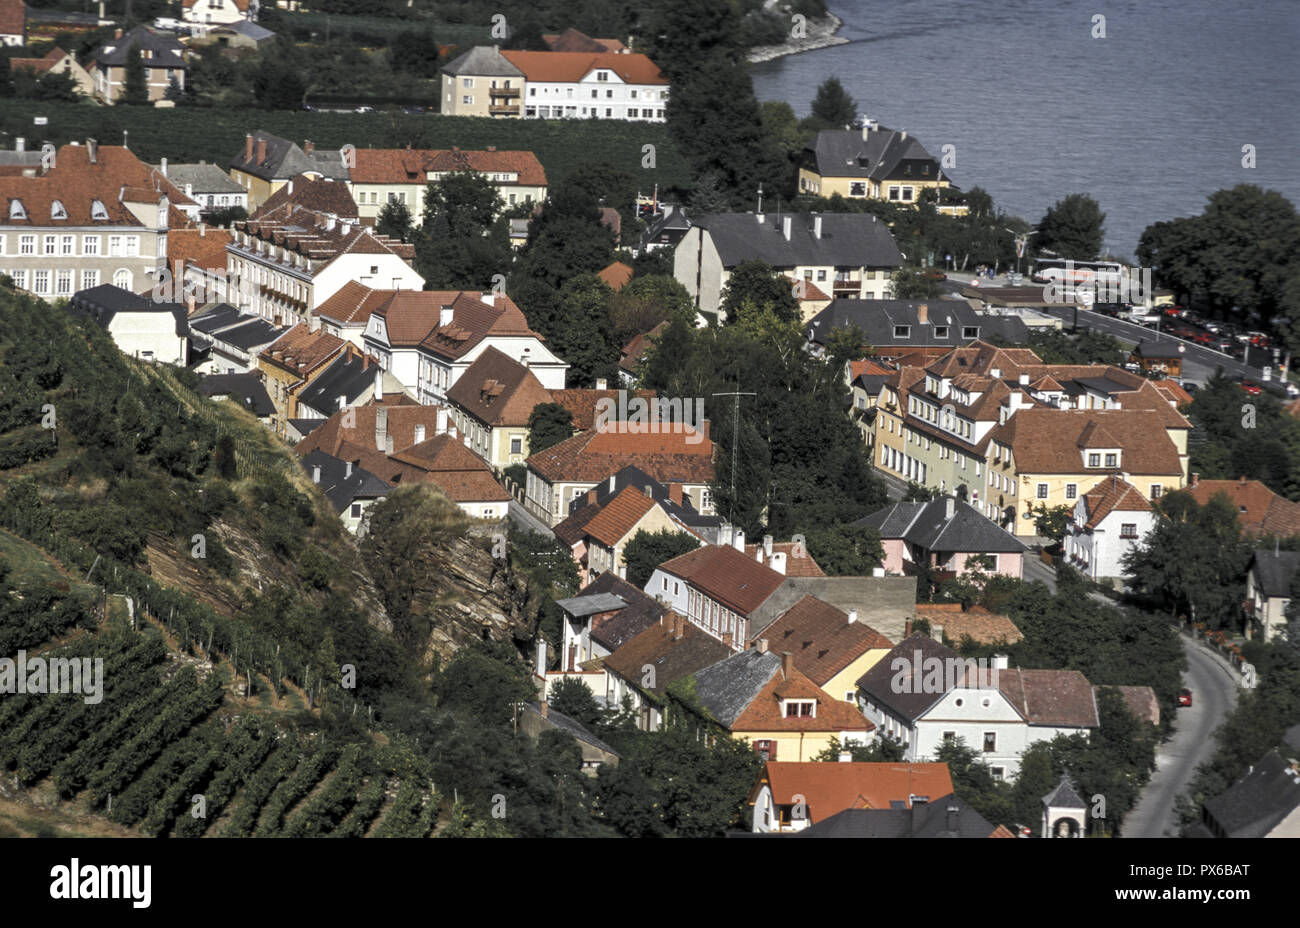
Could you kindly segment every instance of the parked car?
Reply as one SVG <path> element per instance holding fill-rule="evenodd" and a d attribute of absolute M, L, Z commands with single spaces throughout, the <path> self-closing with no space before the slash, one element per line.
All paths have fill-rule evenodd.
<path fill-rule="evenodd" d="M 1239 381 L 1238 385 L 1245 393 L 1254 396 L 1262 394 L 1262 387 L 1257 383 L 1251 380 L 1243 379 Z"/>
<path fill-rule="evenodd" d="M 938 269 L 931 268 L 925 271 L 924 276 L 925 278 L 936 281 L 946 281 L 947 277 L 946 273 Z"/>
<path fill-rule="evenodd" d="M 1181 385 L 1185 392 L 1193 395 L 1198 392 L 1199 386 L 1196 382 L 1186 381 L 1181 384 Z"/>
<path fill-rule="evenodd" d="M 1190 689 L 1184 688 L 1179 691 L 1178 698 L 1178 707 L 1191 707 L 1193 704 L 1193 695 Z"/>

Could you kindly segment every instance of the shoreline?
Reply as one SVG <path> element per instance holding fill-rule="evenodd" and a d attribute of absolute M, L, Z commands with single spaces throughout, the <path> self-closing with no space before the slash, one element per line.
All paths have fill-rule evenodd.
<path fill-rule="evenodd" d="M 790 39 L 779 45 L 761 46 L 751 49 L 747 55 L 747 61 L 752 64 L 773 60 L 777 58 L 848 43 L 849 39 L 835 35 L 844 24 L 842 19 L 829 11 L 827 17 L 821 20 L 809 20 L 808 25 L 808 36 L 800 39 Z"/>

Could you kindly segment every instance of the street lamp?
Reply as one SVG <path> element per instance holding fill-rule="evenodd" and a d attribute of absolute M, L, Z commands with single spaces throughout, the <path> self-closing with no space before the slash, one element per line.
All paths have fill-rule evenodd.
<path fill-rule="evenodd" d="M 1004 227 L 1004 230 L 1010 232 L 1015 237 L 1017 258 L 1016 265 L 1016 274 L 1019 275 L 1020 271 L 1020 260 L 1027 245 L 1028 238 L 1033 235 L 1038 234 L 1038 230 L 1033 230 L 1022 233 Z"/>

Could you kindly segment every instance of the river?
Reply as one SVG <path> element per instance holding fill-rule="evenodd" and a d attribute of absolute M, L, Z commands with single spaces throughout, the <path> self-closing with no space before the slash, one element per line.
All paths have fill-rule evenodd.
<path fill-rule="evenodd" d="M 1300 70 L 1295 61 L 1300 38 L 1300 0 L 1118 0 L 1084 3 L 1061 0 L 1009 0 L 988 4 L 957 0 L 839 0 L 830 7 L 846 23 L 839 33 L 850 43 L 754 64 L 751 71 L 759 100 L 787 100 L 801 117 L 807 114 L 818 83 L 836 75 L 858 103 L 860 113 L 915 135 L 936 158 L 951 143 L 957 163 L 946 172 L 961 187 L 983 186 L 1002 209 L 1036 223 L 1050 205 L 1068 193 L 1083 192 L 1097 199 L 1106 215 L 1104 251 L 1130 259 L 1143 229 L 1152 222 L 1201 213 L 1209 193 L 1245 182 L 1276 190 L 1300 204 Z M 1093 38 L 1097 14 L 1105 15 L 1105 38 Z M 1254 146 L 1255 168 L 1243 167 L 1245 145 Z"/>

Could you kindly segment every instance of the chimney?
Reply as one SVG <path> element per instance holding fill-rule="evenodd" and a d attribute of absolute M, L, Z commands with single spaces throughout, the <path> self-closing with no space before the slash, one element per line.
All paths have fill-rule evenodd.
<path fill-rule="evenodd" d="M 314 141 L 305 138 L 303 146 L 304 153 L 309 156 L 313 154 L 314 150 Z"/>
<path fill-rule="evenodd" d="M 819 241 L 822 236 L 822 216 L 819 214 L 814 214 L 814 235 Z"/>
<path fill-rule="evenodd" d="M 993 657 L 993 669 L 999 671 L 1008 669 L 1009 660 L 1007 654 L 995 654 Z"/>
<path fill-rule="evenodd" d="M 436 415 L 436 424 L 435 431 L 436 435 L 442 435 L 447 431 L 448 425 L 448 410 L 444 407 L 438 407 Z"/>
<path fill-rule="evenodd" d="M 762 549 L 764 556 L 770 559 L 772 555 L 773 547 L 773 539 L 771 535 L 764 535 L 762 542 Z"/>
<path fill-rule="evenodd" d="M 756 648 L 759 653 L 768 653 L 768 639 L 764 638 L 759 638 L 756 642 Z"/>
<path fill-rule="evenodd" d="M 781 653 L 781 670 L 783 679 L 787 680 L 791 677 L 793 669 L 793 658 L 791 652 L 787 651 Z"/>
<path fill-rule="evenodd" d="M 92 138 L 88 138 L 87 141 L 88 159 L 91 164 L 97 164 L 97 140 Z"/>
<path fill-rule="evenodd" d="M 841 751 L 838 756 L 838 761 L 844 763 L 852 762 L 852 753 L 849 751 Z"/>
<path fill-rule="evenodd" d="M 733 540 L 733 545 L 737 551 L 743 553 L 745 546 L 745 534 L 743 529 L 737 528 L 734 533 Z"/>
<path fill-rule="evenodd" d="M 686 623 L 686 618 L 678 612 L 672 612 L 672 640 L 680 640 L 684 635 Z"/>
<path fill-rule="evenodd" d="M 950 520 L 953 518 L 955 511 L 955 501 L 953 497 L 949 496 L 945 498 L 945 520 Z"/>
<path fill-rule="evenodd" d="M 494 291 L 486 291 L 481 293 L 481 302 L 482 302 L 489 306 L 495 306 L 496 292 Z"/>
<path fill-rule="evenodd" d="M 454 308 L 449 305 L 440 307 L 439 327 L 445 327 L 451 325 L 454 317 Z"/>
<path fill-rule="evenodd" d="M 947 822 L 947 831 L 955 834 L 958 830 L 959 808 L 951 805 L 946 808 Z"/>
<path fill-rule="evenodd" d="M 114 40 L 120 40 L 123 34 L 122 30 L 120 29 L 115 29 L 114 34 Z"/>
<path fill-rule="evenodd" d="M 26 148 L 26 139 L 23 137 L 17 137 L 15 140 L 15 152 L 25 152 Z"/>
<path fill-rule="evenodd" d="M 851 608 L 848 612 L 848 624 L 855 624 L 858 620 L 858 613 L 855 608 Z"/>
<path fill-rule="evenodd" d="M 931 624 L 931 638 L 942 643 L 943 639 L 943 632 L 944 626 L 937 624 Z"/>
<path fill-rule="evenodd" d="M 244 157 L 244 161 L 247 163 L 252 161 L 254 147 L 253 146 L 254 141 L 252 134 L 246 134 Z"/>
<path fill-rule="evenodd" d="M 375 441 L 376 449 L 382 452 L 387 449 L 388 425 L 388 408 L 380 407 L 376 409 L 375 428 Z"/>
<path fill-rule="evenodd" d="M 387 434 L 385 437 L 385 447 L 384 449 L 385 453 L 390 455 L 394 453 L 394 438 L 392 434 Z"/>
<path fill-rule="evenodd" d="M 199 226 L 200 236 L 202 237 L 206 237 L 206 224 L 201 222 Z"/>
<path fill-rule="evenodd" d="M 615 491 L 616 487 L 616 474 L 611 474 L 609 478 L 609 490 L 611 493 Z"/>
<path fill-rule="evenodd" d="M 382 401 L 384 397 L 383 382 L 383 369 L 377 366 L 375 371 L 374 380 L 373 397 L 375 401 Z"/>
<path fill-rule="evenodd" d="M 260 164 L 266 160 L 267 152 L 267 141 L 264 137 L 257 139 L 257 163 Z"/>
<path fill-rule="evenodd" d="M 913 626 L 913 619 L 910 618 L 905 621 L 904 636 L 905 639 L 911 637 Z"/>
<path fill-rule="evenodd" d="M 321 465 L 312 465 L 311 473 L 312 477 L 312 482 L 316 484 L 320 484 L 321 470 Z"/>
<path fill-rule="evenodd" d="M 352 477 L 353 466 L 353 462 L 349 460 L 345 462 L 345 479 Z"/>
<path fill-rule="evenodd" d="M 1245 487 L 1247 483 L 1247 477 L 1243 475 L 1239 477 L 1239 484 L 1241 487 Z"/>
<path fill-rule="evenodd" d="M 167 159 L 164 157 L 160 159 L 160 173 L 165 177 L 167 177 Z"/>
<path fill-rule="evenodd" d="M 608 389 L 608 383 L 606 378 L 597 378 L 595 382 L 597 390 L 604 390 Z"/>
<path fill-rule="evenodd" d="M 904 142 L 907 138 L 907 130 L 902 130 L 900 133 L 900 140 Z"/>
<path fill-rule="evenodd" d="M 597 492 L 596 488 L 593 488 L 588 491 L 586 495 L 586 500 L 588 504 L 596 502 L 597 498 Z"/>
<path fill-rule="evenodd" d="M 789 241 L 791 237 L 792 221 L 792 217 L 788 216 L 783 217 L 782 230 L 782 234 L 786 241 Z"/>
<path fill-rule="evenodd" d="M 1022 386 L 1028 386 L 1030 379 L 1029 374 L 1025 373 L 1020 373 L 1018 379 L 1018 383 Z"/>
<path fill-rule="evenodd" d="M 545 639 L 539 637 L 537 643 L 535 672 L 538 677 L 545 678 L 546 668 L 547 648 Z"/>
<path fill-rule="evenodd" d="M 414 428 L 414 441 L 417 445 L 425 440 L 426 428 L 424 424 L 417 424 Z"/>
<path fill-rule="evenodd" d="M 786 571 L 786 552 L 779 551 L 771 554 L 769 566 L 773 570 L 780 574 L 785 575 Z"/>
<path fill-rule="evenodd" d="M 669 492 L 669 500 L 680 507 L 683 503 L 683 488 L 681 484 L 670 484 L 668 488 Z"/>

